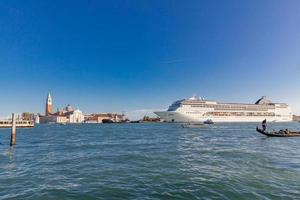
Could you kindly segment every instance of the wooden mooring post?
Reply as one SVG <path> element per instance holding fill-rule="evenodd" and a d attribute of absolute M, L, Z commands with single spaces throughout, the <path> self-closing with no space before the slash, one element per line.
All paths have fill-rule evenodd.
<path fill-rule="evenodd" d="M 16 114 L 12 113 L 12 124 L 11 133 L 11 137 L 10 146 L 15 145 L 15 143 L 16 137 L 15 139 L 16 135 L 16 120 L 15 115 Z"/>

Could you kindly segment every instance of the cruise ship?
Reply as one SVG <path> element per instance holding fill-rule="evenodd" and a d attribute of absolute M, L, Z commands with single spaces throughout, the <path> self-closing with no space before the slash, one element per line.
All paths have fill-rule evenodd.
<path fill-rule="evenodd" d="M 214 122 L 260 122 L 266 119 L 270 122 L 285 122 L 292 121 L 293 115 L 291 109 L 289 105 L 285 103 L 273 103 L 264 96 L 258 100 L 255 104 L 231 103 L 222 103 L 193 96 L 192 98 L 179 100 L 175 102 L 169 107 L 167 111 L 153 112 L 157 115 L 163 120 L 167 122 L 204 122 L 210 120 Z"/>

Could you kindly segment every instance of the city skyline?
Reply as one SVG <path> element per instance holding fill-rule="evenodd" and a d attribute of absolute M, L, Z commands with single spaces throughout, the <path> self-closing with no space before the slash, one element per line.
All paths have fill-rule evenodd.
<path fill-rule="evenodd" d="M 124 112 L 133 115 L 142 115 L 158 109 L 166 109 L 173 101 L 188 97 L 194 94 L 209 99 L 226 102 L 236 102 L 253 103 L 260 97 L 265 95 L 274 102 L 285 102 L 291 106 L 295 114 L 300 114 L 300 98 L 297 93 L 300 83 L 298 76 L 300 72 L 300 13 L 300 2 L 291 0 L 288 4 L 284 1 L 254 1 L 242 2 L 232 0 L 224 2 L 212 1 L 191 1 L 187 2 L 175 1 L 133 1 L 129 2 L 121 1 L 110 2 L 106 1 L 54 1 L 50 2 L 30 1 L 0 1 L 0 22 L 2 30 L 0 34 L 0 82 L 3 87 L 2 93 L 0 116 L 8 116 L 13 112 L 20 113 L 24 111 L 44 113 L 45 98 L 50 90 L 53 97 L 53 109 L 70 104 L 86 113 L 101 112 Z"/>

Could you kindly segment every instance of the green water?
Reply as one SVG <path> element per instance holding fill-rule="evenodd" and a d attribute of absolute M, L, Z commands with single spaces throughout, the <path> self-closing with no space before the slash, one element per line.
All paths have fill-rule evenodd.
<path fill-rule="evenodd" d="M 156 123 L 158 124 L 107 124 L 97 125 L 93 124 L 60 126 L 56 125 L 40 125 L 32 129 L 17 129 L 17 135 L 16 146 L 9 148 L 10 129 L 0 129 L 0 200 L 9 199 L 131 199 L 255 199 L 300 199 L 300 138 L 268 138 L 255 132 L 256 124 L 219 124 L 198 129 L 187 129 L 181 128 L 180 124 Z M 300 123 L 271 124 L 274 129 L 287 127 L 300 130 Z"/>

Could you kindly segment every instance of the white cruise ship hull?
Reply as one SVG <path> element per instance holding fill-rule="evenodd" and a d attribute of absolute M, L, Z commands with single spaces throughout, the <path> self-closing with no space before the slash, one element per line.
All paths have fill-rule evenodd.
<path fill-rule="evenodd" d="M 167 122 L 180 122 L 178 123 L 185 122 L 203 122 L 208 120 L 212 120 L 214 122 L 260 122 L 264 120 L 265 119 L 270 122 L 289 122 L 293 120 L 289 117 L 270 117 L 266 116 L 260 117 L 254 116 L 256 117 L 242 116 L 236 116 L 216 117 L 211 117 L 195 116 L 191 116 L 183 114 L 178 112 L 167 111 L 164 111 L 160 112 L 153 112 L 157 115 L 162 119 Z"/>
<path fill-rule="evenodd" d="M 169 108 L 167 111 L 153 112 L 157 115 L 163 120 L 167 122 L 203 122 L 208 120 L 212 120 L 214 122 L 260 122 L 265 119 L 270 122 L 285 122 L 292 121 L 293 115 L 290 107 L 285 103 L 273 103 L 264 97 L 258 100 L 255 104 L 233 103 L 221 103 L 214 101 L 205 100 L 201 98 L 191 97 L 193 98 L 175 101 Z"/>

